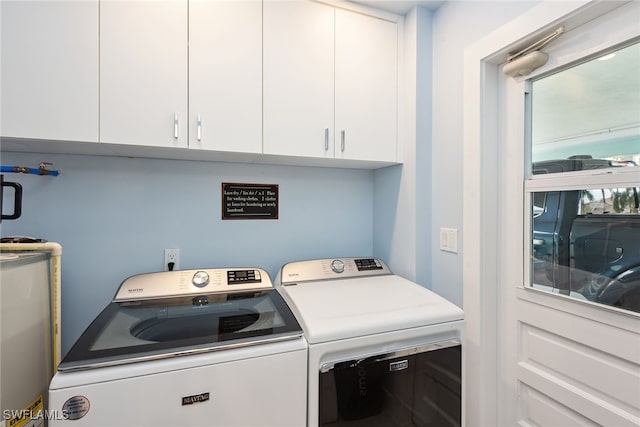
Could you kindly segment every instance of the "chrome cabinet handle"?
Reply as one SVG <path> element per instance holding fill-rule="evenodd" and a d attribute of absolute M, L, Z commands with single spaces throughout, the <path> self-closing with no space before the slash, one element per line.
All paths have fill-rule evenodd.
<path fill-rule="evenodd" d="M 328 151 L 329 147 L 329 128 L 325 128 L 325 134 L 324 139 L 325 151 Z"/>
<path fill-rule="evenodd" d="M 345 150 L 345 130 L 342 130 L 341 133 L 341 152 L 344 152 Z"/>
<path fill-rule="evenodd" d="M 178 112 L 175 112 L 174 115 L 174 139 L 178 139 L 179 133 L 179 125 Z"/>
<path fill-rule="evenodd" d="M 202 120 L 200 115 L 198 115 L 197 118 L 197 140 L 200 141 L 201 141 L 202 137 Z"/>

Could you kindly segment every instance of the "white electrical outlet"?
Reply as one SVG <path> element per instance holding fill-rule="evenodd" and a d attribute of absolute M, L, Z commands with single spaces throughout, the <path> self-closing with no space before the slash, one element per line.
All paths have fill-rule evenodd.
<path fill-rule="evenodd" d="M 164 264 L 163 268 L 165 272 L 170 270 L 169 266 L 172 262 L 173 266 L 172 270 L 179 270 L 180 253 L 180 249 L 164 249 Z"/>

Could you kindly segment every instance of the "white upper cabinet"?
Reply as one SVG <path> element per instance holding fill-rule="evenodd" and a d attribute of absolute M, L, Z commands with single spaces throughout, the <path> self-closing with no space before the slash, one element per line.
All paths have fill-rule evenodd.
<path fill-rule="evenodd" d="M 262 152 L 262 2 L 253 0 L 229 1 L 191 0 L 189 4 L 189 148 L 212 150 L 257 153 Z"/>
<path fill-rule="evenodd" d="M 98 141 L 98 1 L 71 2 L 67 1 L 4 1 L 0 2 L 1 77 L 0 134 L 4 137 L 74 141 Z"/>
<path fill-rule="evenodd" d="M 107 1 L 100 1 L 100 142 L 167 147 L 187 147 L 188 122 L 187 111 L 188 58 L 187 53 L 187 16 L 188 4 L 186 0 Z"/>
<path fill-rule="evenodd" d="M 397 24 L 373 17 L 308 1 L 288 1 L 264 0 L 264 153 L 298 156 L 320 157 L 389 162 L 396 162 L 397 130 Z"/>
<path fill-rule="evenodd" d="M 379 161 L 396 161 L 397 121 L 397 24 L 387 21 L 336 8 L 336 35 L 335 112 L 336 144 L 335 158 Z"/>
<path fill-rule="evenodd" d="M 36 1 L 0 0 L 1 37 L 1 87 L 0 134 L 8 144 L 22 144 L 10 138 L 28 138 L 63 153 L 75 149 L 84 153 L 151 155 L 159 157 L 325 165 L 362 165 L 366 167 L 397 162 L 398 82 L 398 22 L 377 17 L 310 0 L 60 0 Z M 35 140 L 86 141 L 120 145 L 62 144 L 40 143 Z"/>
<path fill-rule="evenodd" d="M 307 1 L 289 1 L 265 0 L 264 5 L 264 131 L 264 154 L 270 154 L 333 158 L 334 142 L 334 8 L 318 3 Z"/>

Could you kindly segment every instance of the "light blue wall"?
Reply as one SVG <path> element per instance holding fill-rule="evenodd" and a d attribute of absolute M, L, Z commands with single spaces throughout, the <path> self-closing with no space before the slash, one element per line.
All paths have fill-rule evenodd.
<path fill-rule="evenodd" d="M 403 74 L 404 94 L 401 118 L 401 155 L 404 165 L 375 170 L 374 175 L 374 219 L 375 223 L 374 252 L 388 262 L 394 272 L 416 281 L 462 307 L 462 272 L 464 231 L 462 227 L 463 186 L 462 153 L 463 135 L 463 61 L 465 48 L 535 5 L 536 1 L 507 2 L 501 1 L 446 1 L 437 11 L 430 12 L 417 6 L 405 17 L 404 60 Z M 442 227 L 458 229 L 458 253 L 442 252 L 439 247 L 439 231 Z"/>
<path fill-rule="evenodd" d="M 465 48 L 536 5 L 539 1 L 450 1 L 444 3 L 433 15 L 433 63 L 432 76 L 433 98 L 431 171 L 431 187 L 417 189 L 431 193 L 431 224 L 432 266 L 431 287 L 434 291 L 462 307 L 462 276 L 464 231 L 462 227 L 463 185 L 463 120 L 464 102 L 463 98 L 464 54 Z M 459 254 L 444 252 L 439 249 L 439 231 L 442 227 L 458 229 Z"/>
<path fill-rule="evenodd" d="M 376 170 L 374 174 L 374 226 L 374 251 L 376 255 L 386 260 L 394 272 L 429 288 L 431 283 L 431 125 L 432 97 L 431 78 L 432 14 L 425 8 L 414 8 L 405 18 L 403 48 L 403 77 L 404 95 L 401 101 L 400 155 L 404 164 Z"/>
<path fill-rule="evenodd" d="M 291 260 L 341 256 L 373 256 L 373 172 L 368 170 L 316 168 L 67 155 L 2 153 L 1 164 L 35 167 L 42 161 L 51 161 L 61 174 L 58 178 L 19 174 L 5 174 L 5 180 L 20 182 L 24 188 L 23 216 L 18 220 L 1 222 L 1 236 L 26 235 L 60 243 L 63 247 L 62 266 L 62 348 L 65 353 L 89 323 L 112 298 L 122 280 L 130 275 L 161 270 L 165 248 L 180 248 L 181 269 L 226 266 L 255 266 L 265 268 L 274 279 L 281 265 Z M 279 220 L 221 221 L 221 182 L 265 183 L 279 184 Z"/>
<path fill-rule="evenodd" d="M 431 243 L 435 235 L 436 240 L 439 233 L 433 233 L 431 228 L 432 220 L 432 181 L 431 166 L 432 162 L 433 96 L 432 76 L 433 68 L 433 49 L 432 12 L 417 7 L 415 14 L 416 18 L 416 123 L 416 152 L 415 156 L 416 168 L 416 281 L 431 289 L 433 288 L 431 278 L 433 268 L 431 262 L 433 250 Z"/>

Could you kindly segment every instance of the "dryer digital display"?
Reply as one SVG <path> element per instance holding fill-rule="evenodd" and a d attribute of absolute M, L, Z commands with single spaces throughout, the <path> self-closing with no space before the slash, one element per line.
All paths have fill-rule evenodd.
<path fill-rule="evenodd" d="M 358 271 L 378 270 L 382 270 L 383 268 L 381 262 L 375 259 L 355 259 L 355 263 L 357 267 Z"/>

